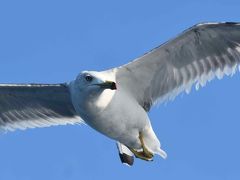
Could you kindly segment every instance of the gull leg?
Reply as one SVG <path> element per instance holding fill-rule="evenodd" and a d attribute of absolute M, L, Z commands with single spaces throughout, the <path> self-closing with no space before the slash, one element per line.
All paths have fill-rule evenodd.
<path fill-rule="evenodd" d="M 139 152 L 132 148 L 129 148 L 131 152 L 135 155 L 135 157 L 146 161 L 150 161 L 153 159 L 151 158 L 146 157 L 143 151 L 141 151 Z"/>
<path fill-rule="evenodd" d="M 146 147 L 143 140 L 143 136 L 141 132 L 139 134 L 139 138 L 142 145 L 143 151 L 144 154 L 147 158 L 152 159 L 154 155 L 152 155 L 154 154 L 150 152 Z"/>
<path fill-rule="evenodd" d="M 129 148 L 136 157 L 142 159 L 142 160 L 151 161 L 154 155 L 152 154 L 154 153 L 149 152 L 149 151 L 146 147 L 143 140 L 143 136 L 141 132 L 139 132 L 139 140 L 140 140 L 143 151 L 141 151 L 139 152 L 132 148 Z"/>

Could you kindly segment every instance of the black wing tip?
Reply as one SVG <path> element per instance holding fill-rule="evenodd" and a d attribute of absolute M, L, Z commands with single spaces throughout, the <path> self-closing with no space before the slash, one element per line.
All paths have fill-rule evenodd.
<path fill-rule="evenodd" d="M 238 22 L 225 22 L 225 24 L 232 25 L 240 25 L 240 23 Z"/>
<path fill-rule="evenodd" d="M 122 163 L 126 165 L 131 166 L 134 164 L 134 156 L 130 156 L 124 153 L 123 154 L 119 153 L 119 156 Z"/>
<path fill-rule="evenodd" d="M 227 21 L 225 22 L 201 22 L 197 24 L 196 24 L 192 27 L 200 27 L 208 25 L 211 25 L 209 26 L 213 25 L 213 26 L 220 25 L 240 25 L 240 22 L 235 22 Z"/>

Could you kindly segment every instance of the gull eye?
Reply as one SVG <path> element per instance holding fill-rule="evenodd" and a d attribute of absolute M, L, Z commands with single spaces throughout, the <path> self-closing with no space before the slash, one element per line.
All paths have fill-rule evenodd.
<path fill-rule="evenodd" d="M 85 77 L 86 81 L 91 82 L 93 79 L 94 78 L 90 75 L 86 75 Z"/>

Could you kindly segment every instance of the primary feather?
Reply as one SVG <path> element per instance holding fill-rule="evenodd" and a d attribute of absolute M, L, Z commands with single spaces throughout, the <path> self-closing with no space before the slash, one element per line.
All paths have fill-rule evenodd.
<path fill-rule="evenodd" d="M 47 127 L 53 125 L 60 125 L 80 123 L 82 121 L 76 113 L 71 101 L 69 90 L 67 84 L 0 84 L 0 130 L 7 131 L 12 131 L 16 129 L 22 129 L 40 127 Z"/>
<path fill-rule="evenodd" d="M 204 86 L 206 82 L 211 80 L 215 77 L 221 78 L 225 75 L 230 75 L 235 73 L 240 61 L 240 23 L 205 23 L 196 25 L 185 31 L 176 38 L 154 49 L 148 53 L 132 62 L 121 67 L 117 68 L 117 79 L 120 85 L 130 93 L 146 111 L 149 111 L 152 105 L 157 102 L 162 102 L 173 98 L 183 91 L 189 92 L 193 84 L 196 84 L 197 90 L 200 86 Z"/>

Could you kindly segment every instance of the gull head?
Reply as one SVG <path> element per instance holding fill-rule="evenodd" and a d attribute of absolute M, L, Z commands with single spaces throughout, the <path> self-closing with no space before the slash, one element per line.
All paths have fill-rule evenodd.
<path fill-rule="evenodd" d="M 70 88 L 72 96 L 72 101 L 76 110 L 77 108 L 79 114 L 86 119 L 85 115 L 90 113 L 96 112 L 99 110 L 103 109 L 108 106 L 115 94 L 117 90 L 117 86 L 115 76 L 115 72 L 111 71 L 95 72 L 97 71 L 84 71 L 79 74 L 75 80 L 70 83 Z"/>
<path fill-rule="evenodd" d="M 97 92 L 101 92 L 107 89 L 112 90 L 117 90 L 117 86 L 115 80 L 114 80 L 106 74 L 102 72 L 90 71 L 82 71 L 77 77 L 75 81 L 79 90 L 80 91 Z"/>

